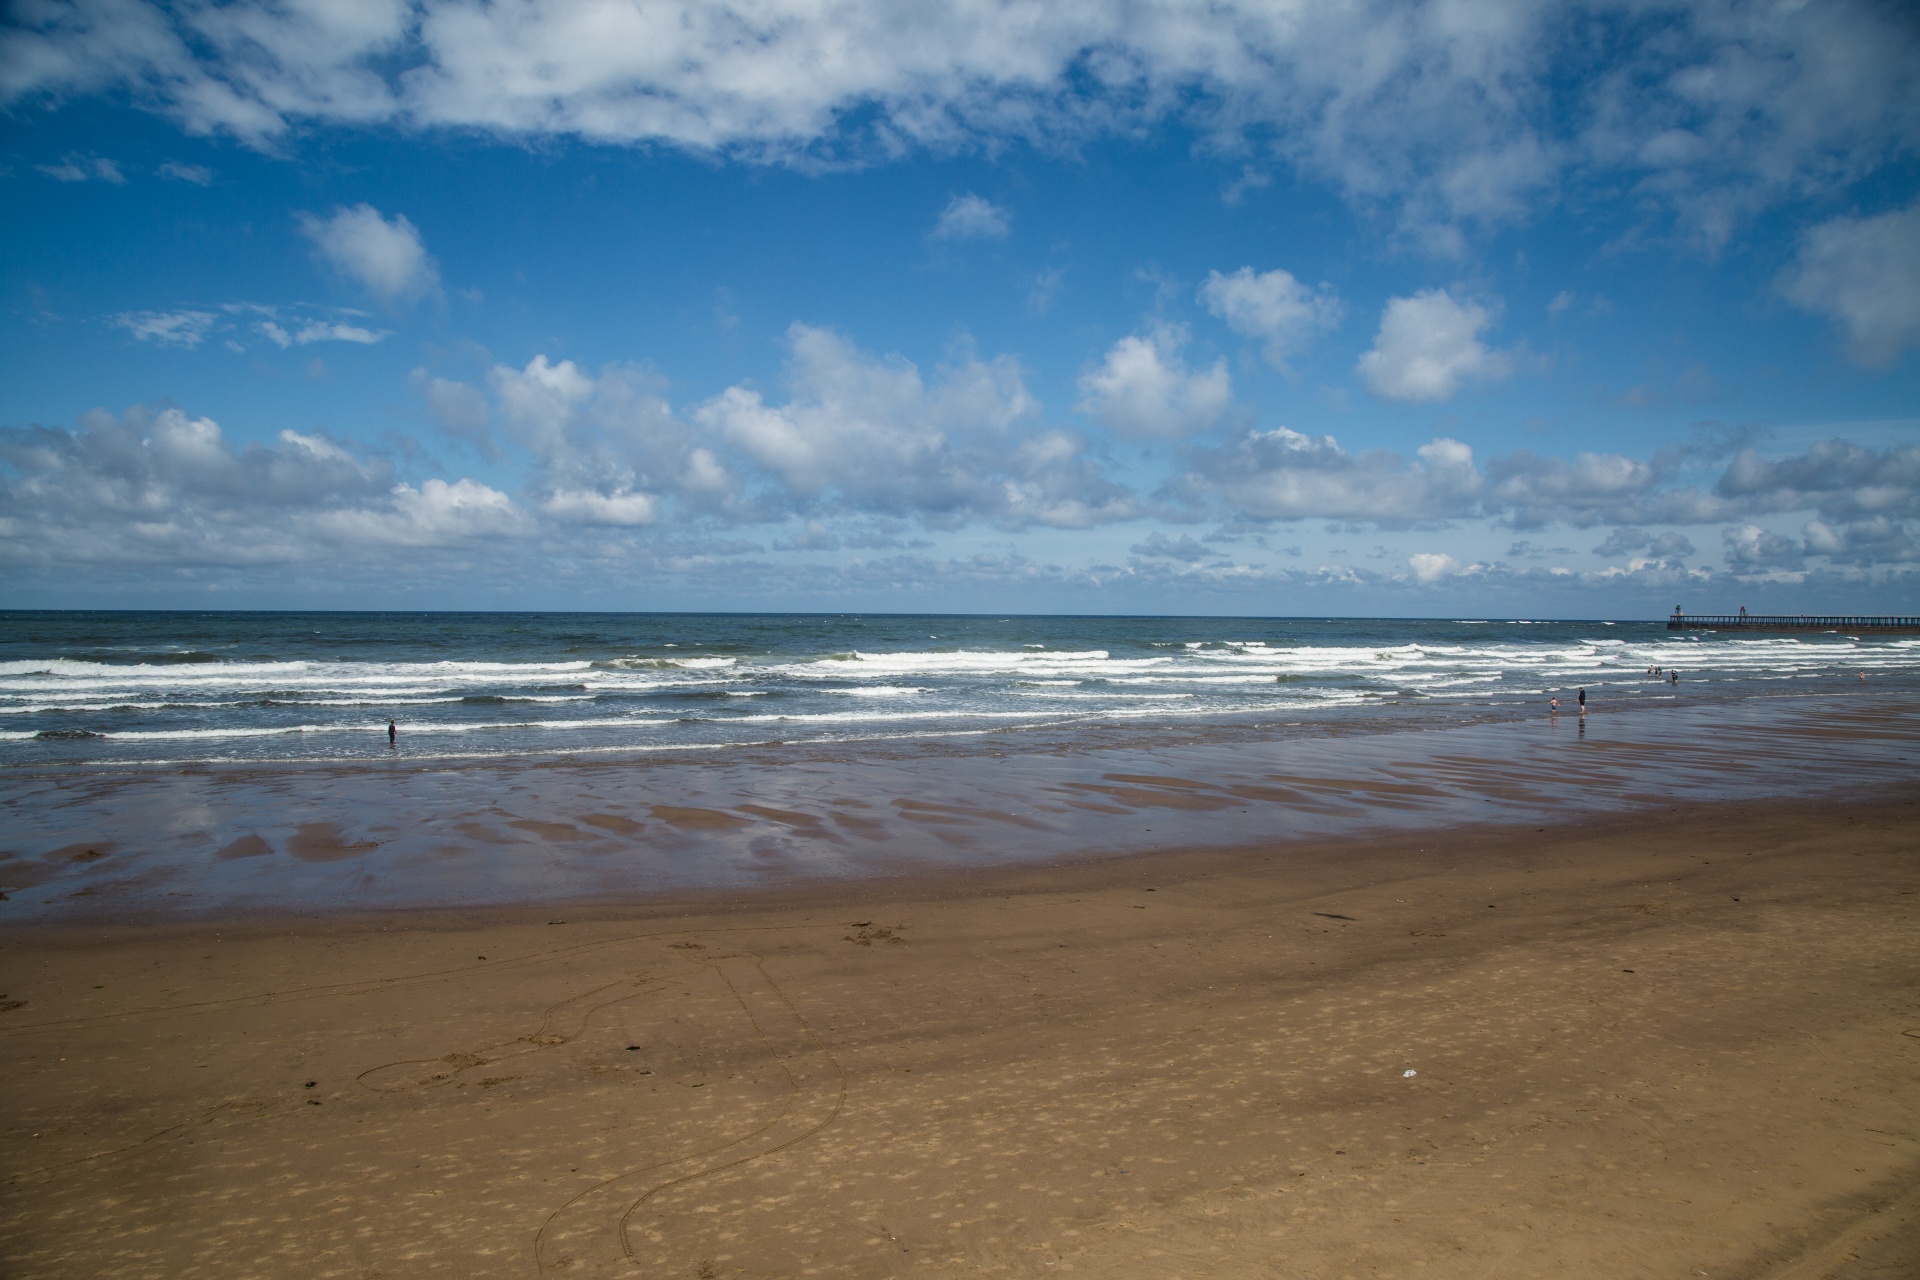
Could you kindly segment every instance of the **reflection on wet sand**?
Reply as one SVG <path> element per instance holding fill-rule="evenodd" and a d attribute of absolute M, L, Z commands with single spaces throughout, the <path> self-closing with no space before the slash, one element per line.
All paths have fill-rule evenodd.
<path fill-rule="evenodd" d="M 906 748 L 887 758 L 794 749 L 747 751 L 700 761 L 544 762 L 433 767 L 386 761 L 349 767 L 79 771 L 6 777 L 0 819 L 0 909 L 13 921 L 216 912 L 242 908 L 335 909 L 637 896 L 665 891 L 1118 854 L 1184 845 L 1224 846 L 1474 822 L 1539 822 L 1645 804 L 1799 794 L 1913 778 L 1920 706 L 1809 701 L 1786 715 L 1787 703 L 1660 710 L 1535 721 L 1410 732 L 1206 741 L 1008 754 L 989 738 L 969 750 Z"/>

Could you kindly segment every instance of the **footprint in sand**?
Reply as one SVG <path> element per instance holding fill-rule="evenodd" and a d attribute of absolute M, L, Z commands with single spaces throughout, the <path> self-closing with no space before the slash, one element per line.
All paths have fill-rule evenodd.
<path fill-rule="evenodd" d="M 655 991 L 659 985 L 644 977 L 638 980 L 615 982 L 587 991 L 551 1006 L 544 1014 L 538 1031 L 476 1050 L 451 1052 L 439 1058 L 393 1062 L 363 1072 L 357 1079 L 362 1086 L 378 1093 L 442 1087 L 453 1083 L 466 1071 L 568 1043 L 582 1035 L 596 1012 Z"/>

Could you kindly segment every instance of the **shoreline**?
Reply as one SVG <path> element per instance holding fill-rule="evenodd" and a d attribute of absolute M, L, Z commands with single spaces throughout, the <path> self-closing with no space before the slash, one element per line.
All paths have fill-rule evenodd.
<path fill-rule="evenodd" d="M 1032 866 L 1182 847 L 1239 848 L 1481 825 L 1565 823 L 1657 805 L 1839 794 L 1903 782 L 1920 772 L 1920 703 L 1889 699 L 1799 708 L 1793 716 L 1701 706 L 1654 714 L 1567 716 L 1398 732 L 1126 744 L 1086 738 L 1073 750 L 1007 743 L 869 756 L 757 751 L 705 762 L 514 761 L 456 766 L 257 768 L 0 778 L 0 927 L 91 920 L 476 907 L 492 902 L 611 900 L 805 882 L 840 886 L 869 878 L 1007 864 Z"/>
<path fill-rule="evenodd" d="M 699 763 L 707 754 L 783 752 L 833 761 L 876 746 L 903 756 L 988 753 L 1059 754 L 1102 748 L 1108 738 L 1141 737 L 1157 746 L 1256 740 L 1283 727 L 1296 739 L 1336 739 L 1530 723 L 1560 715 L 1571 721 L 1577 714 L 1568 685 L 1560 693 L 1571 703 L 1556 714 L 1545 709 L 1552 690 L 1511 700 L 1470 702 L 1440 696 L 1191 713 L 1142 713 L 1137 719 L 1107 709 L 1040 723 L 1006 724 L 991 716 L 982 726 L 947 730 L 874 731 L 863 734 L 699 742 L 550 747 L 495 752 L 439 750 L 392 754 L 377 749 L 386 732 L 381 721 L 325 732 L 361 735 L 376 745 L 365 755 L 97 759 L 80 757 L 45 762 L 11 761 L 0 765 L 0 780 L 95 773 L 108 777 L 140 774 L 315 773 L 394 767 L 433 770 L 473 767 L 615 767 Z M 1875 687 L 1864 701 L 1843 672 L 1797 677 L 1810 683 L 1769 693 L 1731 692 L 1701 681 L 1674 691 L 1656 679 L 1651 694 L 1631 672 L 1631 694 L 1594 698 L 1594 712 L 1614 717 L 1688 712 L 1753 717 L 1767 711 L 1855 709 L 1882 701 L 1889 692 Z M 402 729 L 402 741 L 449 736 L 430 727 Z M 295 736 L 308 730 L 260 730 L 259 737 Z M 1915 691 L 1901 687 L 1890 694 L 1896 701 L 1911 702 Z M 1836 679 L 1839 687 L 1813 685 L 1814 679 Z"/>
<path fill-rule="evenodd" d="M 1013 1275 L 1405 1274 L 1602 1277 L 1646 1273 L 1868 1278 L 1920 1263 L 1920 1017 L 1910 994 L 1920 983 L 1920 790 L 1910 783 L 1851 800 L 1683 805 L 1547 827 L 1471 826 L 1234 850 L 1183 849 L 1069 864 L 1010 866 L 647 901 L 115 925 L 67 923 L 0 932 L 10 1009 L 0 1015 L 0 1066 L 16 1084 L 0 1203 L 0 1252 L 14 1275 L 257 1274 L 294 1247 L 310 1274 L 519 1276 L 661 1274 L 907 1276 L 932 1265 Z"/>

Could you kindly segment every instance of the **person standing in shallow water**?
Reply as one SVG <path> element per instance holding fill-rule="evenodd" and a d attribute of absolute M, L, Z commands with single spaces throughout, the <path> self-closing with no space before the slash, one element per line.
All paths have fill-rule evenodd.
<path fill-rule="evenodd" d="M 1582 686 L 1577 693 L 1577 699 L 1579 710 L 1579 714 L 1583 716 L 1586 714 L 1586 704 L 1587 700 L 1584 688 Z"/>
<path fill-rule="evenodd" d="M 387 728 L 387 732 L 390 748 L 394 748 L 397 744 L 397 729 L 396 722 L 390 718 Z"/>

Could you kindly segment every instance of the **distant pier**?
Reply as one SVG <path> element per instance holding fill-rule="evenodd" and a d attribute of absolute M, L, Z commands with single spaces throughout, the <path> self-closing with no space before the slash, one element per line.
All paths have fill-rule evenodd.
<path fill-rule="evenodd" d="M 1667 623 L 1667 630 L 1702 630 L 1768 632 L 1839 632 L 1879 635 L 1920 634 L 1920 616 L 1886 616 L 1754 615 L 1743 612 L 1731 615 L 1687 615 L 1677 608 Z"/>

